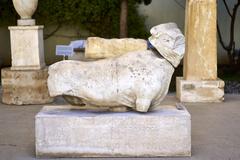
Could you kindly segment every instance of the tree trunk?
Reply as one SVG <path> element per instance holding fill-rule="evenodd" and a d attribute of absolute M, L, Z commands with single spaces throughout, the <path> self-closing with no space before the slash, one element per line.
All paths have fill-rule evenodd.
<path fill-rule="evenodd" d="M 239 68 L 240 60 L 240 55 L 237 55 L 240 53 L 236 53 L 235 49 L 235 23 L 238 9 L 240 6 L 240 0 L 235 4 L 232 10 L 232 13 L 230 10 L 226 0 L 223 0 L 223 2 L 227 12 L 231 19 L 230 27 L 230 31 L 229 44 L 226 45 L 223 40 L 222 37 L 220 30 L 219 25 L 217 25 L 217 31 L 219 36 L 219 40 L 221 45 L 226 52 L 227 52 L 230 65 L 232 68 L 236 68 L 237 65 Z M 238 60 L 235 60 L 236 59 Z"/>
<path fill-rule="evenodd" d="M 121 6 L 120 21 L 120 38 L 126 38 L 128 35 L 128 26 L 127 22 L 128 12 L 128 0 L 121 0 Z"/>

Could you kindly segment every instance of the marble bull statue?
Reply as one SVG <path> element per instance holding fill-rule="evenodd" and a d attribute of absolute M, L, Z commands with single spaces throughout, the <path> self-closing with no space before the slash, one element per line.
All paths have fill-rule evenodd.
<path fill-rule="evenodd" d="M 183 35 L 175 23 L 168 23 L 166 24 L 162 24 L 152 28 L 151 31 L 152 36 L 148 39 L 154 48 L 155 49 L 130 52 L 116 57 L 93 61 L 88 62 L 67 60 L 55 63 L 49 67 L 49 71 L 48 86 L 50 95 L 54 97 L 57 96 L 68 96 L 80 99 L 82 103 L 90 106 L 103 107 L 107 107 L 111 108 L 124 106 L 140 112 L 147 112 L 150 107 L 155 107 L 159 105 L 166 95 L 168 91 L 170 82 L 174 71 L 174 67 L 177 67 L 184 55 L 185 40 Z"/>

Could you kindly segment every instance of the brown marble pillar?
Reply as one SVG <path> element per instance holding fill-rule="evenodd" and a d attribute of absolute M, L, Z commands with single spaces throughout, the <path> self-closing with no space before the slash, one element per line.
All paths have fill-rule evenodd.
<path fill-rule="evenodd" d="M 217 78 L 217 4 L 216 0 L 187 0 L 186 5 L 185 31 L 186 43 L 186 51 L 184 59 L 184 73 L 183 77 L 177 77 L 177 97 L 183 102 L 221 102 L 224 98 L 224 82 Z"/>

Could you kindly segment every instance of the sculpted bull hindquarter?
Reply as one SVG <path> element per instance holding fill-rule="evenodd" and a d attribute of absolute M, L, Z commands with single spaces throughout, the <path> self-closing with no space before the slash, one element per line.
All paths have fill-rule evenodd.
<path fill-rule="evenodd" d="M 48 86 L 50 95 L 53 96 L 66 95 L 80 98 L 84 104 L 96 106 L 113 107 L 126 106 L 140 112 L 147 112 L 150 106 L 154 107 L 159 105 L 168 92 L 169 85 L 174 71 L 174 66 L 178 65 L 182 57 L 181 55 L 172 61 L 172 55 L 170 60 L 167 56 L 166 58 L 167 52 L 162 57 L 157 53 L 151 50 L 147 50 L 143 51 L 139 51 L 127 53 L 117 57 L 94 61 L 89 62 L 75 61 L 62 61 L 54 64 L 49 67 L 49 71 Z M 154 35 L 149 40 L 153 45 L 155 44 Z M 181 43 L 174 43 L 175 49 L 180 45 L 183 45 Z M 165 35 L 164 41 L 169 42 Z M 166 46 L 163 51 L 168 51 Z M 170 26 L 177 26 L 171 23 Z M 175 54 L 172 50 L 171 49 L 171 54 Z M 158 47 L 155 48 L 159 51 Z M 156 31 L 155 27 L 154 31 Z"/>
<path fill-rule="evenodd" d="M 66 95 L 74 96 L 83 99 L 84 102 L 92 105 L 101 106 L 107 106 L 111 107 L 124 105 L 145 113 L 151 105 L 157 105 L 167 93 L 171 77 L 174 71 L 173 67 L 167 60 L 159 58 L 151 51 L 145 51 L 135 52 L 126 54 L 119 57 L 95 61 L 93 62 L 67 61 L 62 61 L 50 66 L 49 71 L 48 85 L 51 96 Z"/>

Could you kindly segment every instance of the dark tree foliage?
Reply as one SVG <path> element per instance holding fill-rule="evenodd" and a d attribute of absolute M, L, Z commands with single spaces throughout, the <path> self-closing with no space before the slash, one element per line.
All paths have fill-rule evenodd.
<path fill-rule="evenodd" d="M 120 38 L 124 38 L 129 36 L 128 32 L 129 24 L 129 20 L 128 15 L 129 17 L 129 11 L 130 11 L 134 8 L 131 8 L 131 4 L 142 3 L 144 3 L 146 5 L 150 4 L 153 1 L 151 0 L 119 0 L 121 1 L 120 8 L 120 24 L 119 28 L 120 26 L 119 36 Z"/>
<path fill-rule="evenodd" d="M 56 26 L 56 29 L 45 38 L 47 38 L 55 33 L 59 29 L 64 25 L 78 26 L 85 29 L 89 31 L 92 36 L 97 36 L 109 38 L 119 36 L 120 14 L 120 0 L 56 0 L 39 0 L 38 8 L 34 16 L 39 24 L 45 25 L 46 27 L 51 26 Z M 137 4 L 143 1 L 135 0 L 129 0 L 128 9 L 129 10 L 128 17 L 128 27 L 129 37 L 147 38 L 148 34 L 144 25 L 145 17 L 139 15 L 137 11 Z M 0 25 L 15 25 L 18 17 L 13 7 L 11 0 L 0 0 Z M 144 3 L 148 3 L 148 0 Z"/>
<path fill-rule="evenodd" d="M 16 14 L 14 7 L 13 9 L 13 4 L 11 0 L 0 0 L 0 26 L 11 25 L 15 24 L 17 19 L 17 12 Z"/>
<path fill-rule="evenodd" d="M 136 2 L 141 3 L 143 2 L 145 5 L 149 5 L 152 1 L 153 0 L 136 0 Z"/>

